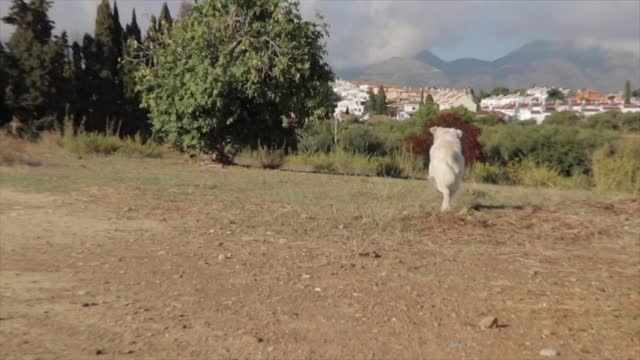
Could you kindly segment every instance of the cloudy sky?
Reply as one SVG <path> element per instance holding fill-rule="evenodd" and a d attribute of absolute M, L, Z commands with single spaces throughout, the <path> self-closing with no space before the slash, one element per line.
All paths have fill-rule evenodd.
<path fill-rule="evenodd" d="M 311 20 L 318 10 L 325 15 L 325 20 L 330 26 L 330 36 L 328 40 L 329 62 L 339 68 L 376 62 L 394 56 L 412 55 L 422 49 L 428 49 L 447 60 L 463 57 L 474 57 L 486 60 L 493 60 L 531 40 L 577 40 L 588 46 L 599 46 L 640 53 L 640 0 L 539 1 L 513 0 L 490 1 L 364 0 L 301 0 L 301 8 L 304 15 Z M 58 29 L 67 29 L 73 39 L 79 39 L 84 32 L 92 32 L 98 0 L 55 0 L 51 15 Z M 117 0 L 123 24 L 129 20 L 132 8 L 136 8 L 139 22 L 145 27 L 151 14 L 157 14 L 164 0 Z M 181 0 L 167 0 L 173 15 L 177 12 Z M 4 25 L 0 27 L 0 39 L 7 39 L 11 29 Z M 10 4 L 10 0 L 0 0 L 0 14 L 5 14 Z"/>

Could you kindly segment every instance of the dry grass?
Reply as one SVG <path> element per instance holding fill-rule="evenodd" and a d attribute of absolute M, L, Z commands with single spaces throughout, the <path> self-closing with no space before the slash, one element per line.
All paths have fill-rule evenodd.
<path fill-rule="evenodd" d="M 110 352 L 127 351 L 131 338 L 139 339 L 133 357 L 258 358 L 270 348 L 273 358 L 311 358 L 330 353 L 336 358 L 420 358 L 427 354 L 438 359 L 473 357 L 484 359 L 535 358 L 542 347 L 558 346 L 566 358 L 632 358 L 639 334 L 638 252 L 640 201 L 593 192 L 465 184 L 451 214 L 438 214 L 439 196 L 427 181 L 268 171 L 235 167 L 202 167 L 177 159 L 130 159 L 118 157 L 101 157 L 89 160 L 68 159 L 53 166 L 0 168 L 1 185 L 20 207 L 16 212 L 14 246 L 27 245 L 4 260 L 18 271 L 35 263 L 55 284 L 63 274 L 73 273 L 73 289 L 84 290 L 106 303 L 75 312 L 74 322 L 58 322 L 41 314 L 53 306 L 66 306 L 75 299 L 54 288 L 35 293 L 17 322 L 6 321 L 7 326 L 41 326 L 67 349 L 96 351 L 92 341 L 105 331 L 117 334 L 103 341 Z M 44 340 L 38 333 L 9 328 L 19 335 L 0 351 L 27 354 Z M 507 327 L 481 331 L 475 324 L 490 311 Z M 5 313 L 22 304 L 18 290 L 6 298 Z M 65 343 L 75 331 L 89 334 L 72 347 Z M 248 330 L 263 340 L 237 338 Z M 201 333 L 219 331 L 217 336 L 205 340 Z M 23 206 L 27 197 L 32 197 L 33 209 Z M 114 298 L 114 289 L 127 297 Z M 451 348 L 454 341 L 464 346 Z M 35 225 L 47 222 L 47 229 Z M 86 353 L 66 357 L 82 358 Z M 152 337 L 136 338 L 150 332 Z"/>
<path fill-rule="evenodd" d="M 31 150 L 28 142 L 24 140 L 19 139 L 0 131 L 0 165 L 7 166 L 19 165 L 36 166 L 41 165 L 41 161 L 34 157 Z"/>

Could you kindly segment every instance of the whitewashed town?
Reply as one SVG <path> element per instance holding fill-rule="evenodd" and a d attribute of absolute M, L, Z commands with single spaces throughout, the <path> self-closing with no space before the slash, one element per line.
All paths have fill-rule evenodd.
<path fill-rule="evenodd" d="M 614 110 L 622 112 L 640 112 L 640 97 L 632 97 L 626 105 L 623 92 L 606 94 L 590 89 L 572 90 L 572 89 L 538 86 L 508 94 L 488 96 L 477 102 L 472 89 L 436 88 L 422 88 L 398 86 L 377 81 L 354 80 L 350 81 L 339 79 L 333 85 L 333 91 L 341 97 L 333 115 L 338 119 L 356 118 L 364 121 L 369 120 L 388 121 L 408 119 L 418 111 L 425 98 L 430 95 L 440 110 L 444 110 L 462 107 L 479 115 L 492 115 L 509 122 L 533 120 L 540 125 L 550 113 L 561 111 L 574 111 L 587 116 Z M 378 94 L 380 88 L 384 89 L 389 114 L 375 115 L 369 113 L 366 108 L 370 92 Z M 548 95 L 553 89 L 560 95 L 552 98 Z"/>

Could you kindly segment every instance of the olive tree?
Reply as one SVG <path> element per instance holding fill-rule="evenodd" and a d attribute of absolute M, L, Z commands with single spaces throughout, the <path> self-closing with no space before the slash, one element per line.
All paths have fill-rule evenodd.
<path fill-rule="evenodd" d="M 332 111 L 330 82 L 334 79 L 333 72 L 324 59 L 326 52 L 324 39 L 328 34 L 326 25 L 319 15 L 317 22 L 302 20 L 297 1 L 276 0 L 246 1 L 208 0 L 195 6 L 188 17 L 177 19 L 170 30 L 160 31 L 145 52 L 154 59 L 137 71 L 138 89 L 142 95 L 142 105 L 149 110 L 154 132 L 184 150 L 208 153 L 218 162 L 229 162 L 238 147 L 262 145 L 294 147 L 296 142 L 296 130 L 302 127 L 306 119 L 312 116 L 328 116 Z"/>

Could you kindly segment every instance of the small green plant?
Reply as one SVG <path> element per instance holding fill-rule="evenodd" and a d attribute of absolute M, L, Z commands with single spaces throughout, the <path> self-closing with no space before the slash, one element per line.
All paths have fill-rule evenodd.
<path fill-rule="evenodd" d="M 284 149 L 285 148 L 279 149 L 270 148 L 265 146 L 259 145 L 257 149 L 252 152 L 252 157 L 259 163 L 262 168 L 269 169 L 278 169 L 282 167 L 286 162 L 286 153 Z"/>
<path fill-rule="evenodd" d="M 596 189 L 603 191 L 620 191 L 635 194 L 640 194 L 640 141 L 631 139 L 626 139 L 621 142 L 612 145 L 606 144 L 593 154 L 593 178 Z"/>
<path fill-rule="evenodd" d="M 403 177 L 403 170 L 401 166 L 395 158 L 384 157 L 384 158 L 379 159 L 376 165 L 375 170 L 377 176 L 386 177 Z"/>

